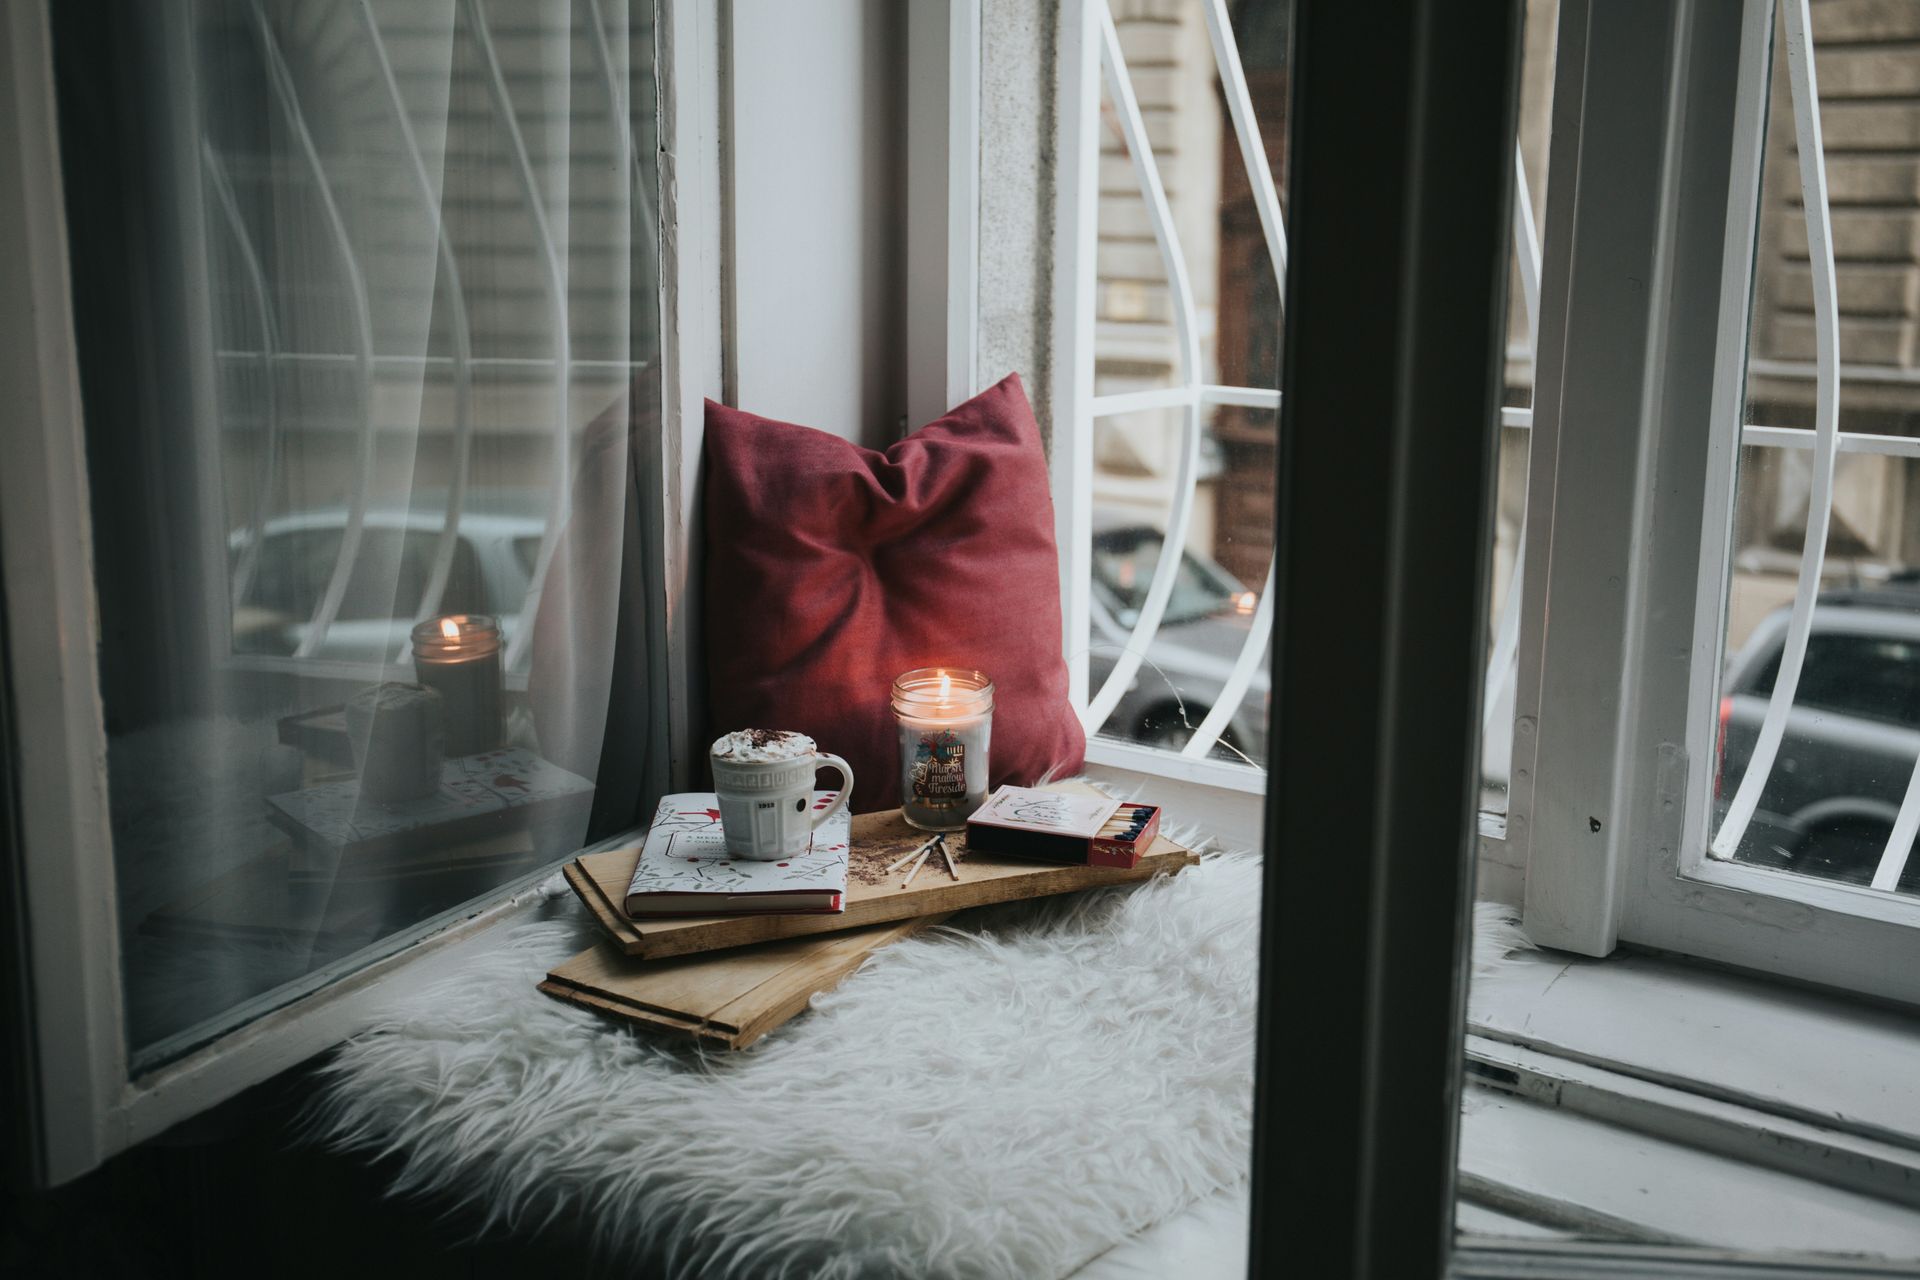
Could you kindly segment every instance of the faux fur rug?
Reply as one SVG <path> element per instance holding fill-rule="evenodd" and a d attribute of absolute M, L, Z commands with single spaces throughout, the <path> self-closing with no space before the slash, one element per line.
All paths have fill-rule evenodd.
<path fill-rule="evenodd" d="M 1058 1277 L 1204 1195 L 1243 1180 L 1248 1162 L 1260 872 L 1257 857 L 1215 852 L 1177 878 L 987 910 L 884 950 L 806 1013 L 742 1054 L 710 1055 L 633 1031 L 537 993 L 533 982 L 593 936 L 557 877 L 538 919 L 512 927 L 480 963 L 392 1011 L 391 1021 L 341 1048 L 312 1117 L 321 1139 L 343 1148 L 402 1155 L 398 1192 L 430 1192 L 475 1204 L 494 1228 L 521 1229 L 565 1221 L 635 1271 L 677 1277 Z M 1481 929 L 1475 959 L 1484 965 L 1518 938 Z"/>

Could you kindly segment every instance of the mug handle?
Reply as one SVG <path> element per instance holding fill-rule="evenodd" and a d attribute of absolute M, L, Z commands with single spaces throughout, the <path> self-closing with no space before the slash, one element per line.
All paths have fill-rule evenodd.
<path fill-rule="evenodd" d="M 810 829 L 817 830 L 821 824 L 841 811 L 848 803 L 854 783 L 854 776 L 846 761 L 839 756 L 828 753 L 816 752 L 816 767 L 832 767 L 842 775 L 842 785 L 833 803 L 813 816 Z"/>

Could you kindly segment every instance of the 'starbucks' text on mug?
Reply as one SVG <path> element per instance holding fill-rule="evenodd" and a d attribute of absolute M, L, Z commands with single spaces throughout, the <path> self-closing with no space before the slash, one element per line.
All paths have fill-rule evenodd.
<path fill-rule="evenodd" d="M 848 764 L 836 755 L 820 752 L 811 738 L 795 731 L 748 729 L 727 734 L 713 742 L 710 757 L 725 841 L 731 855 L 744 859 L 771 861 L 800 854 L 809 847 L 815 828 L 848 804 L 855 780 Z M 843 782 L 833 803 L 810 812 L 816 769 L 828 766 L 839 772 Z"/>

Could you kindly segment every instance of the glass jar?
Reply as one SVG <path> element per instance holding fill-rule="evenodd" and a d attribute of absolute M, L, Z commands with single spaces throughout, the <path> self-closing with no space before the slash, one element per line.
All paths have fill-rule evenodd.
<path fill-rule="evenodd" d="M 417 682 L 440 693 L 444 707 L 446 755 L 454 758 L 493 750 L 504 744 L 501 635 L 496 619 L 484 614 L 455 614 L 424 620 L 412 628 L 412 646 Z"/>
<path fill-rule="evenodd" d="M 899 730 L 902 808 L 907 823 L 924 831 L 955 831 L 963 829 L 968 818 L 988 796 L 989 748 L 995 685 L 984 673 L 968 669 L 922 668 L 904 673 L 893 682 L 891 702 Z"/>

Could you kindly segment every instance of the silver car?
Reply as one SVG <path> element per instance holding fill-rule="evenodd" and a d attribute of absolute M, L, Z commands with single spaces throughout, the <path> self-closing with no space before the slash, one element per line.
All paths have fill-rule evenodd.
<path fill-rule="evenodd" d="M 404 647 L 430 577 L 444 519 L 443 508 L 423 502 L 411 507 L 378 505 L 367 510 L 358 549 L 338 611 L 312 656 L 357 661 L 392 660 Z M 344 505 L 294 512 L 265 522 L 260 549 L 233 615 L 234 649 L 244 653 L 291 654 L 302 644 L 330 580 L 348 518 Z M 504 635 L 510 635 L 518 620 L 539 550 L 544 524 L 538 515 L 499 512 L 517 500 L 537 509 L 538 499 L 507 493 L 462 516 L 440 611 L 447 613 L 487 613 L 498 617 Z M 237 574 L 252 534 L 244 528 L 229 536 L 229 559 Z"/>
<path fill-rule="evenodd" d="M 1741 860 L 1850 883 L 1870 882 L 1920 754 L 1920 584 L 1897 584 L 1886 588 L 1822 592 L 1816 602 L 1805 661 L 1778 755 L 1736 856 Z M 1720 710 L 1716 813 L 1724 812 L 1744 774 L 1761 727 L 1782 656 L 1790 611 L 1783 608 L 1767 616 L 1728 666 Z M 1907 893 L 1920 889 L 1920 865 L 1911 859 L 1898 887 Z"/>
<path fill-rule="evenodd" d="M 1256 594 L 1205 555 L 1184 551 L 1158 634 L 1102 732 L 1170 750 L 1184 747 L 1218 699 L 1251 628 L 1257 604 Z M 1160 558 L 1164 537 L 1160 530 L 1111 512 L 1096 512 L 1092 553 L 1090 689 L 1097 692 L 1126 647 Z M 1265 766 L 1269 673 L 1262 662 L 1213 753 Z"/>

